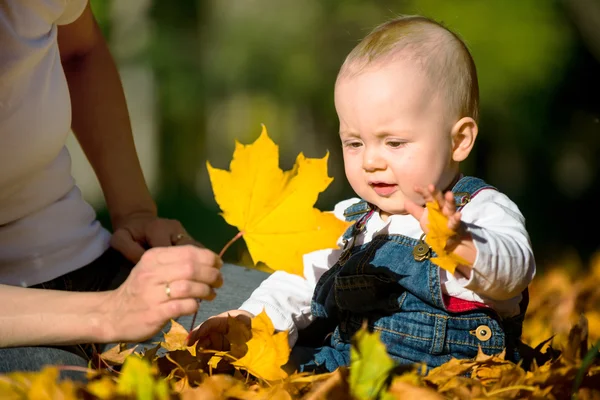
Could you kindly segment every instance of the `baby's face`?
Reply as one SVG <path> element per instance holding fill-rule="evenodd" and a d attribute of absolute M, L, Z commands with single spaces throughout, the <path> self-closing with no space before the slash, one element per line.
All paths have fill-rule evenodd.
<path fill-rule="evenodd" d="M 413 190 L 417 185 L 423 187 L 432 183 L 439 189 L 446 189 L 458 172 L 458 164 L 452 160 L 452 145 L 451 130 L 455 121 L 450 121 L 442 97 L 435 94 L 427 80 L 425 72 L 420 70 L 417 62 L 395 61 L 382 65 L 370 66 L 358 75 L 340 78 L 335 89 L 335 103 L 340 123 L 340 137 L 342 142 L 346 176 L 354 191 L 362 198 L 378 207 L 386 214 L 406 214 L 405 200 L 409 199 L 423 205 L 423 198 Z"/>

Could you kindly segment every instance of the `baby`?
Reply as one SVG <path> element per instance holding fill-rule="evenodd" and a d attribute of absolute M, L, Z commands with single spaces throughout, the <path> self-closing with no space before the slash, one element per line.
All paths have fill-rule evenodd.
<path fill-rule="evenodd" d="M 453 358 L 473 358 L 480 347 L 488 355 L 506 350 L 506 358 L 516 361 L 520 358 L 516 349 L 528 300 L 527 287 L 535 273 L 535 263 L 524 219 L 517 206 L 506 196 L 480 179 L 461 175 L 459 164 L 469 156 L 478 133 L 478 83 L 474 62 L 465 44 L 454 33 L 421 15 L 396 18 L 378 27 L 354 48 L 341 67 L 335 86 L 335 104 L 340 124 L 340 136 L 347 179 L 359 198 L 341 201 L 333 212 L 340 218 L 355 222 L 339 240 L 340 248 L 317 251 L 304 257 L 304 278 L 278 271 L 263 282 L 240 308 L 208 319 L 190 337 L 204 347 L 220 347 L 227 328 L 227 314 L 248 321 L 264 308 L 278 330 L 289 330 L 292 368 L 302 371 L 331 371 L 348 363 L 351 338 L 366 320 L 370 329 L 379 331 L 390 355 L 400 363 L 424 362 L 429 369 L 438 366 Z M 429 259 L 434 255 L 423 240 L 429 228 L 425 202 L 437 202 L 452 229 L 459 233 L 447 243 L 447 248 L 467 261 L 452 274 L 434 265 Z M 298 333 L 310 326 L 324 328 L 316 344 L 305 346 L 297 345 Z"/>

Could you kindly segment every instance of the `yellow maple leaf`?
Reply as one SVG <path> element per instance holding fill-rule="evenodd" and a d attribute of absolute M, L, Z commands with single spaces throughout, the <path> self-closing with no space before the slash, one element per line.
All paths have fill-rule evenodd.
<path fill-rule="evenodd" d="M 468 265 L 468 262 L 461 257 L 453 253 L 446 250 L 446 245 L 449 239 L 457 233 L 448 227 L 448 218 L 442 212 L 437 202 L 429 202 L 425 205 L 428 211 L 428 225 L 429 231 L 425 237 L 425 241 L 438 256 L 433 258 L 430 261 L 453 274 L 456 268 L 459 264 Z"/>
<path fill-rule="evenodd" d="M 279 167 L 279 154 L 278 147 L 269 137 L 263 124 L 262 134 L 253 144 L 243 145 L 237 142 L 230 166 L 230 171 L 213 168 L 207 161 L 208 171 L 215 198 L 227 223 L 238 228 L 243 236 L 254 263 L 263 262 L 273 270 L 282 270 L 302 276 L 303 267 L 302 258 L 304 254 L 321 249 L 337 247 L 337 240 L 348 226 L 346 222 L 338 220 L 332 213 L 322 212 L 313 207 L 319 193 L 323 192 L 333 180 L 327 173 L 328 153 L 321 159 L 306 158 L 302 153 L 298 155 L 295 165 L 290 171 L 282 171 Z"/>
<path fill-rule="evenodd" d="M 287 331 L 274 333 L 274 327 L 270 319 L 264 310 L 252 319 L 251 326 L 252 336 L 246 344 L 248 349 L 246 355 L 231 364 L 235 366 L 246 370 L 256 377 L 269 381 L 281 380 L 286 378 L 287 374 L 281 367 L 288 362 L 290 351 Z"/>
<path fill-rule="evenodd" d="M 171 319 L 171 326 L 168 332 L 164 336 L 164 342 L 161 342 L 161 347 L 169 351 L 182 350 L 187 350 L 194 356 L 196 356 L 196 345 L 187 346 L 187 338 L 189 333 L 182 325 L 175 321 Z"/>

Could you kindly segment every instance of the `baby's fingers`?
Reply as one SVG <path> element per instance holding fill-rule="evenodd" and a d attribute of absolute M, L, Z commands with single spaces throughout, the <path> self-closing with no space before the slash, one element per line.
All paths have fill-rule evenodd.
<path fill-rule="evenodd" d="M 461 214 L 459 211 L 448 217 L 448 228 L 454 231 L 454 232 L 458 232 L 461 226 Z"/>
<path fill-rule="evenodd" d="M 449 191 L 448 190 L 443 197 L 444 201 L 441 205 L 443 204 L 442 208 L 442 212 L 445 216 L 449 218 L 456 213 L 456 207 L 453 193 Z"/>
<path fill-rule="evenodd" d="M 226 334 L 228 327 L 227 319 L 220 316 L 216 316 L 210 318 L 203 322 L 200 326 L 195 329 L 191 331 L 187 339 L 188 346 L 193 344 L 200 339 L 204 338 L 205 339 L 209 337 L 211 333 L 215 332 L 221 334 Z"/>
<path fill-rule="evenodd" d="M 441 191 L 437 190 L 433 184 L 429 184 L 431 185 L 428 185 L 428 190 L 432 199 L 436 201 L 440 207 L 441 208 L 442 208 L 445 202 L 444 196 L 443 195 Z"/>

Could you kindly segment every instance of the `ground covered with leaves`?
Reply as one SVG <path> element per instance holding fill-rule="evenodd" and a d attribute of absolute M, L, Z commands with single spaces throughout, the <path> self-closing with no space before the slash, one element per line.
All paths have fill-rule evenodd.
<path fill-rule="evenodd" d="M 184 345 L 188 332 L 180 325 L 173 323 L 163 342 L 152 348 L 128 348 L 117 346 L 102 354 L 88 370 L 80 372 L 90 378 L 86 384 L 68 380 L 58 381 L 59 371 L 68 367 L 49 367 L 38 373 L 14 373 L 0 376 L 0 398 L 7 399 L 250 399 L 384 399 L 418 398 L 422 400 L 451 398 L 456 399 L 600 399 L 600 361 L 597 344 L 600 338 L 600 255 L 585 273 L 568 273 L 561 269 L 554 269 L 535 279 L 531 287 L 531 301 L 524 328 L 524 340 L 529 346 L 523 350 L 524 360 L 518 365 L 505 360 L 502 354 L 480 354 L 473 360 L 453 360 L 424 375 L 422 366 L 397 366 L 388 356 L 378 334 L 362 330 L 355 336 L 351 365 L 329 374 L 287 374 L 279 367 L 287 362 L 289 351 L 286 332 L 275 333 L 268 317 L 263 313 L 253 320 L 251 329 L 230 318 L 230 352 L 217 352 Z"/>

